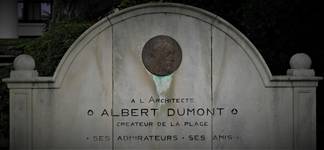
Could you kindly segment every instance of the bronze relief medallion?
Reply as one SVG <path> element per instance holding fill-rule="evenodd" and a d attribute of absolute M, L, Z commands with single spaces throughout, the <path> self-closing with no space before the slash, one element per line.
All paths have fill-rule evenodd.
<path fill-rule="evenodd" d="M 152 38 L 148 41 L 145 44 L 142 51 L 142 58 L 144 65 L 148 71 L 155 75 L 160 76 L 166 76 L 171 74 L 180 66 L 182 59 L 182 52 L 180 47 L 176 40 L 168 36 L 164 35 L 159 35 Z"/>

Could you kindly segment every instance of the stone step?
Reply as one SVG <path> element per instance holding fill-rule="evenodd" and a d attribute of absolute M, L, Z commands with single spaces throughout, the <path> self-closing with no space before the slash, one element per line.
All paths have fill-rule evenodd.
<path fill-rule="evenodd" d="M 8 46 L 0 45 L 0 68 L 4 67 L 11 66 L 15 58 L 16 57 L 23 52 L 21 51 L 23 50 L 13 49 L 12 46 Z"/>
<path fill-rule="evenodd" d="M 16 48 L 17 40 L 0 40 L 0 55 L 12 55 L 16 56 L 22 53 L 23 50 Z M 0 59 L 2 59 L 1 56 Z"/>
<path fill-rule="evenodd" d="M 3 46 L 1 47 L 0 48 L 0 67 L 4 67 L 12 65 L 13 61 L 14 61 L 15 57 L 21 53 L 21 50 L 20 52 L 16 50 L 13 50 L 4 48 L 4 46 Z"/>
<path fill-rule="evenodd" d="M 9 64 L 13 63 L 13 61 L 16 56 L 14 55 L 0 55 L 0 66 L 6 64 L 11 63 Z"/>
<path fill-rule="evenodd" d="M 12 65 L 12 63 L 0 63 L 0 67 L 3 67 Z"/>

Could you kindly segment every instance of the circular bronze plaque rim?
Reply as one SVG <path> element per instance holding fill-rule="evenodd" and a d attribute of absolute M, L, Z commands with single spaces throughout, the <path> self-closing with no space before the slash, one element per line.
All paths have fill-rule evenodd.
<path fill-rule="evenodd" d="M 175 72 L 179 67 L 182 61 L 182 51 L 180 46 L 176 40 L 169 36 L 165 35 L 157 35 L 148 40 L 144 45 L 142 49 L 142 61 L 146 69 L 151 73 L 157 76 L 166 76 L 171 74 Z M 166 43 L 168 49 L 161 49 L 161 45 L 157 45 L 162 43 L 160 43 L 156 44 L 157 41 L 161 42 L 162 41 L 168 41 L 168 43 Z M 156 53 L 158 58 L 153 58 L 157 56 L 151 53 L 152 49 L 158 53 Z M 166 61 L 161 60 L 162 57 L 163 59 L 163 55 L 167 55 L 166 60 Z"/>

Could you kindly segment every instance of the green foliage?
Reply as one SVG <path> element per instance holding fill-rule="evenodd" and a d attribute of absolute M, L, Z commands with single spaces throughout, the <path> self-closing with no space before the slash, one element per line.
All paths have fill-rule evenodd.
<path fill-rule="evenodd" d="M 86 29 L 90 27 L 91 23 L 87 22 L 71 21 L 65 21 L 67 22 L 56 23 L 52 25 L 49 31 L 45 32 L 44 35 L 39 38 L 20 44 L 18 47 L 23 49 L 26 54 L 33 56 L 36 62 L 36 68 L 41 75 L 52 75 L 54 72 L 59 62 L 66 51 L 72 44 Z"/>
<path fill-rule="evenodd" d="M 74 19 L 82 20 L 86 20 L 95 21 L 100 19 L 101 18 L 113 8 L 114 3 L 118 3 L 114 1 L 120 1 L 118 0 L 77 0 L 79 1 L 73 0 L 53 0 L 53 8 L 51 22 L 61 22 L 65 20 L 72 20 L 70 19 L 76 20 Z"/>

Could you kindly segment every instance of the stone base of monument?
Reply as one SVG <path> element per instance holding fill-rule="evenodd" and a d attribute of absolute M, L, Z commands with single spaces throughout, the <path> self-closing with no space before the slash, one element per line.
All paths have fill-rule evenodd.
<path fill-rule="evenodd" d="M 297 54 L 292 57 L 287 75 L 273 76 L 255 46 L 241 33 L 231 25 L 219 17 L 206 11 L 185 5 L 165 3 L 155 3 L 136 6 L 111 14 L 91 27 L 76 40 L 63 57 L 53 77 L 39 77 L 35 68 L 35 61 L 28 55 L 21 55 L 15 59 L 10 78 L 4 79 L 10 90 L 10 149 L 49 149 L 53 150 L 72 149 L 207 149 L 253 149 L 257 150 L 262 149 L 316 149 L 316 87 L 321 77 L 316 77 L 311 67 L 311 59 L 305 54 Z"/>
<path fill-rule="evenodd" d="M 311 77 L 315 75 L 315 71 L 310 69 L 288 69 L 287 71 L 287 75 L 294 76 L 307 76 L 305 77 L 309 76 Z"/>

